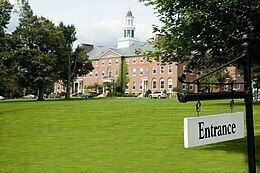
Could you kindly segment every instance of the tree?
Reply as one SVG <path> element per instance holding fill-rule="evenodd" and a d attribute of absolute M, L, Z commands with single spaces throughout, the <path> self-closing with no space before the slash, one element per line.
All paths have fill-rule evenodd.
<path fill-rule="evenodd" d="M 53 83 L 53 81 L 57 79 L 58 76 L 55 72 L 55 68 L 57 60 L 57 55 L 56 53 L 63 40 L 63 33 L 50 21 L 42 17 L 35 16 L 29 5 L 28 1 L 22 0 L 21 5 L 20 24 L 12 34 L 21 42 L 17 45 L 17 51 L 16 55 L 18 58 L 19 68 L 23 75 L 21 79 L 23 85 L 28 87 L 29 86 L 38 90 L 38 100 L 43 100 L 43 96 L 46 85 Z"/>
<path fill-rule="evenodd" d="M 12 52 L 10 49 L 9 43 L 11 43 L 10 35 L 6 34 L 5 31 L 9 22 L 12 9 L 12 5 L 6 0 L 1 0 L 0 3 L 0 94 L 5 94 L 5 93 L 7 89 L 7 84 L 8 82 L 13 80 L 12 75 L 13 65 L 12 61 L 13 62 L 11 57 L 10 54 Z"/>
<path fill-rule="evenodd" d="M 5 33 L 4 29 L 8 27 L 7 26 L 9 23 L 11 17 L 10 15 L 12 10 L 12 6 L 8 0 L 1 0 L 0 3 L 0 37 L 3 37 Z"/>
<path fill-rule="evenodd" d="M 60 23 L 59 28 L 62 32 L 64 36 L 65 40 L 64 44 L 60 46 L 62 47 L 59 52 L 59 60 L 58 67 L 59 79 L 63 81 L 65 83 L 66 87 L 66 92 L 65 99 L 69 99 L 70 97 L 70 91 L 71 85 L 75 77 L 85 75 L 87 74 L 94 69 L 91 62 L 88 59 L 86 52 L 83 48 L 79 46 L 74 50 L 73 49 L 73 42 L 76 41 L 76 34 L 75 27 L 72 25 L 65 26 L 63 23 Z"/>
<path fill-rule="evenodd" d="M 156 27 L 153 29 L 162 33 L 166 36 L 162 41 L 155 43 L 156 45 L 157 51 L 149 52 L 149 56 L 154 56 L 157 60 L 168 61 L 189 61 L 189 68 L 194 69 L 213 68 L 218 63 L 222 64 L 228 62 L 236 57 L 239 57 L 242 53 L 242 48 L 241 44 L 245 41 L 241 39 L 244 34 L 248 35 L 252 50 L 253 62 L 253 66 L 259 66 L 260 44 L 260 1 L 254 0 L 249 1 L 243 0 L 233 0 L 235 1 L 223 0 L 218 1 L 212 0 L 207 0 L 203 1 L 193 0 L 188 1 L 182 0 L 139 0 L 146 4 L 152 6 L 156 11 L 160 20 L 163 24 L 162 28 Z M 234 64 L 238 67 L 242 67 L 244 63 L 243 61 L 239 61 Z M 206 54 L 210 54 L 213 58 L 207 58 Z"/>
<path fill-rule="evenodd" d="M 128 82 L 129 84 L 129 77 L 127 76 L 128 70 L 128 65 L 127 65 L 125 57 L 121 57 L 121 62 L 119 72 L 119 74 L 116 80 L 116 86 L 117 86 L 116 88 L 117 92 L 121 92 L 122 94 L 123 95 L 124 95 L 126 88 Z"/>

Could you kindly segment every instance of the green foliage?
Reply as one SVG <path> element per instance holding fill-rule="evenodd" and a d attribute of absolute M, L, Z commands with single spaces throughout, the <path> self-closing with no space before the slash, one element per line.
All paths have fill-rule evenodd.
<path fill-rule="evenodd" d="M 178 87 L 176 87 L 171 90 L 174 92 L 184 92 L 182 88 Z"/>
<path fill-rule="evenodd" d="M 128 69 L 128 65 L 127 65 L 125 57 L 121 57 L 121 61 L 119 70 L 119 74 L 116 80 L 117 90 L 117 91 L 122 93 L 123 95 L 126 89 L 126 87 L 130 80 L 128 76 L 127 77 Z"/>
<path fill-rule="evenodd" d="M 5 33 L 4 30 L 7 26 L 9 23 L 11 16 L 12 6 L 8 0 L 0 0 L 0 39 L 2 36 L 3 38 Z"/>
<path fill-rule="evenodd" d="M 76 41 L 76 33 L 74 25 L 70 25 L 66 26 L 62 23 L 60 23 L 59 27 L 58 27 L 61 33 L 63 33 L 64 37 L 63 44 L 60 45 L 60 49 L 58 52 L 59 56 L 58 57 L 58 61 L 56 70 L 59 75 L 59 79 L 63 81 L 67 88 L 66 93 L 67 91 L 65 98 L 68 99 L 70 98 L 70 87 L 72 82 L 75 77 L 85 75 L 87 74 L 94 69 L 91 62 L 88 59 L 86 52 L 83 48 L 79 46 L 74 50 L 73 49 L 73 42 Z"/>
<path fill-rule="evenodd" d="M 39 92 L 38 100 L 43 100 L 43 94 L 46 86 L 52 83 L 56 80 L 58 76 L 55 72 L 55 66 L 57 62 L 57 51 L 62 43 L 63 34 L 55 26 L 52 22 L 43 17 L 39 17 L 34 15 L 27 1 L 22 1 L 20 6 L 21 10 L 20 15 L 20 23 L 12 35 L 20 42 L 16 46 L 16 55 L 19 69 L 22 74 L 21 83 L 24 87 L 31 87 L 37 89 Z"/>
<path fill-rule="evenodd" d="M 105 96 L 108 97 L 122 97 L 122 93 L 114 91 L 110 92 L 107 92 L 109 93 Z"/>
<path fill-rule="evenodd" d="M 144 95 L 144 97 L 149 97 L 147 96 L 153 92 L 149 89 L 149 90 L 146 91 Z"/>
<path fill-rule="evenodd" d="M 85 88 L 85 92 L 88 91 L 95 91 L 96 93 L 100 93 L 102 91 L 103 87 L 103 85 L 98 83 L 94 83 L 94 84 L 87 86 L 87 88 Z"/>
<path fill-rule="evenodd" d="M 189 61 L 189 69 L 195 69 L 202 70 L 206 68 L 214 68 L 218 63 L 223 64 L 243 54 L 241 45 L 244 41 L 242 39 L 242 35 L 247 34 L 250 39 L 251 47 L 253 51 L 252 56 L 253 66 L 259 65 L 260 45 L 260 8 L 259 1 L 249 1 L 239 0 L 234 1 L 226 0 L 219 1 L 211 0 L 200 1 L 194 0 L 189 1 L 177 0 L 139 0 L 146 4 L 152 6 L 155 10 L 164 26 L 160 27 L 155 27 L 154 30 L 164 34 L 165 38 L 161 41 L 156 43 L 157 50 L 153 52 L 149 52 L 148 55 L 162 61 Z M 239 67 L 243 65 L 243 61 L 238 61 L 235 65 Z"/>
<path fill-rule="evenodd" d="M 9 22 L 11 16 L 10 16 L 12 9 L 12 5 L 6 0 L 1 0 L 0 3 L 0 95 L 4 95 L 7 97 L 17 97 L 21 94 L 19 87 L 17 83 L 17 77 L 19 74 L 17 70 L 16 60 L 14 56 L 14 51 L 13 49 L 16 43 L 16 40 L 9 34 L 5 34 L 5 30 Z"/>

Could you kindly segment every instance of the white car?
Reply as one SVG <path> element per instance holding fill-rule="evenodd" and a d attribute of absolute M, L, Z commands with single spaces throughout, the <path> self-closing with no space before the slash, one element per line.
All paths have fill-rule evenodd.
<path fill-rule="evenodd" d="M 0 100 L 4 100 L 5 98 L 6 97 L 0 96 Z"/>
<path fill-rule="evenodd" d="M 159 92 L 155 92 L 148 95 L 149 98 L 167 98 L 168 96 L 168 94 L 160 91 Z"/>
<path fill-rule="evenodd" d="M 36 96 L 32 94 L 29 94 L 22 97 L 25 99 L 33 99 L 38 98 Z"/>

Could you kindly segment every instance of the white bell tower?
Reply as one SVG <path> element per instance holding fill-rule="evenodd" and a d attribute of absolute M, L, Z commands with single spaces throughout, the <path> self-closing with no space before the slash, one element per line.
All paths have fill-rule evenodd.
<path fill-rule="evenodd" d="M 130 46 L 131 44 L 140 42 L 139 40 L 135 38 L 135 27 L 133 23 L 134 22 L 134 18 L 131 11 L 129 10 L 127 13 L 127 14 L 124 19 L 123 36 L 123 38 L 119 38 L 118 41 L 118 48 L 125 48 Z"/>

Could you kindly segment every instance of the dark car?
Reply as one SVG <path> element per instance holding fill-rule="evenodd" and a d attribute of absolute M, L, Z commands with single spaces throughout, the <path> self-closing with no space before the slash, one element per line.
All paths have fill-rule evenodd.
<path fill-rule="evenodd" d="M 82 96 L 82 98 L 93 98 L 94 96 L 94 94 L 89 92 L 88 93 L 84 93 Z"/>
<path fill-rule="evenodd" d="M 48 97 L 49 98 L 60 98 L 60 94 L 55 92 L 53 92 L 49 94 Z"/>

